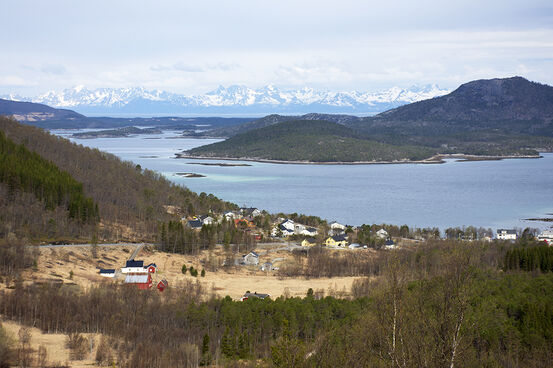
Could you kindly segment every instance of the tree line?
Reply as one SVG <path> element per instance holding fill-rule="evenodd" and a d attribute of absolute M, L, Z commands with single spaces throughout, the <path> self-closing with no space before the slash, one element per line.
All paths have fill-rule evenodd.
<path fill-rule="evenodd" d="M 185 188 L 173 184 L 161 175 L 150 170 L 144 170 L 138 165 L 123 161 L 113 155 L 76 144 L 38 128 L 20 124 L 12 119 L 0 116 L 0 130 L 5 138 L 29 151 L 34 163 L 42 160 L 58 167 L 63 178 L 61 184 L 66 184 L 67 180 L 63 175 L 69 176 L 82 185 L 83 198 L 74 195 L 75 203 L 69 207 L 71 214 L 77 217 L 94 212 L 102 219 L 101 226 L 86 227 L 69 225 L 56 211 L 45 212 L 34 199 L 18 192 L 8 197 L 10 189 L 7 183 L 0 184 L 0 198 L 0 216 L 4 215 L 0 229 L 0 238 L 12 232 L 19 237 L 56 239 L 70 237 L 91 238 L 95 233 L 99 240 L 133 240 L 156 241 L 159 222 L 173 221 L 187 215 L 236 209 L 236 205 L 222 201 L 213 195 L 204 193 L 197 194 Z M 54 203 L 66 189 L 72 191 L 78 187 L 63 185 L 60 189 L 36 190 L 38 195 L 48 201 Z M 26 185 L 35 186 L 43 172 L 32 166 L 25 166 L 24 173 L 32 175 L 34 181 L 18 180 L 13 183 L 18 186 Z M 42 188 L 56 187 L 56 183 L 49 175 L 43 181 Z M 90 198 L 94 204 L 91 208 L 87 207 L 86 198 Z M 10 168 L 17 163 L 10 162 Z"/>
<path fill-rule="evenodd" d="M 99 221 L 98 206 L 92 199 L 84 194 L 82 183 L 78 182 L 68 173 L 59 169 L 55 164 L 30 151 L 23 144 L 16 144 L 0 130 L 0 182 L 6 184 L 8 189 L 8 196 L 12 197 L 14 192 L 19 191 L 31 192 L 39 201 L 43 202 L 46 209 L 51 210 L 57 207 L 62 206 L 66 208 L 69 218 L 75 219 L 83 223 L 95 223 Z"/>

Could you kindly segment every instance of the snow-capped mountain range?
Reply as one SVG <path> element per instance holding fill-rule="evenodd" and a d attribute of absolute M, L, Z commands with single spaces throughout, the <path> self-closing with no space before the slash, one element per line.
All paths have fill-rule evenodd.
<path fill-rule="evenodd" d="M 91 90 L 83 86 L 79 86 L 61 91 L 50 91 L 44 94 L 30 98 L 14 95 L 5 95 L 0 97 L 6 99 L 42 103 L 53 107 L 71 109 L 84 114 L 140 114 L 157 115 L 176 114 L 180 115 L 193 114 L 260 114 L 283 113 L 307 113 L 311 112 L 328 113 L 375 114 L 405 104 L 444 95 L 450 92 L 435 85 L 417 86 L 406 89 L 395 87 L 379 92 L 361 92 L 357 91 L 343 92 L 320 91 L 307 87 L 295 90 L 282 90 L 272 85 L 256 89 L 249 88 L 245 86 L 234 85 L 227 87 L 221 86 L 207 94 L 189 96 L 157 90 L 147 90 L 141 87 L 129 88 L 103 88 Z"/>

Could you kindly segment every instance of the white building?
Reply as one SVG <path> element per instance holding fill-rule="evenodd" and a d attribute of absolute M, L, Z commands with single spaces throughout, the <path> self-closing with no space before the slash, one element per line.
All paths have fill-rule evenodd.
<path fill-rule="evenodd" d="M 497 232 L 496 238 L 500 240 L 516 240 L 517 238 L 517 234 L 516 230 L 508 229 L 498 229 Z"/>
<path fill-rule="evenodd" d="M 334 221 L 330 223 L 330 228 L 333 230 L 340 230 L 344 231 L 346 228 L 346 226 L 339 223 L 335 221 Z"/>
<path fill-rule="evenodd" d="M 537 240 L 546 242 L 548 245 L 552 246 L 553 244 L 553 231 L 549 230 L 545 230 L 547 231 L 544 231 L 537 236 Z"/>
<path fill-rule="evenodd" d="M 388 232 L 386 230 L 382 229 L 381 229 L 377 231 L 376 234 L 379 238 L 383 239 L 387 239 L 389 236 Z"/>
<path fill-rule="evenodd" d="M 318 234 L 318 230 L 316 228 L 310 227 L 306 227 L 298 233 L 301 235 L 310 236 L 312 237 L 317 235 Z"/>

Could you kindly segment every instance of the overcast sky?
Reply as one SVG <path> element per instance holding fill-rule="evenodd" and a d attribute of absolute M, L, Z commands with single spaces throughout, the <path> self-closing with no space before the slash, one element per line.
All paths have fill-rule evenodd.
<path fill-rule="evenodd" d="M 187 94 L 205 93 L 221 85 L 243 84 L 252 88 L 270 84 L 283 88 L 311 87 L 334 91 L 356 90 L 376 91 L 394 86 L 406 87 L 415 84 L 437 83 L 440 87 L 451 88 L 474 79 L 520 75 L 532 80 L 553 85 L 553 0 L 479 0 L 358 1 L 218 0 L 189 1 L 185 0 L 36 1 L 18 0 L 0 2 L 3 30 L 0 34 L 0 93 L 19 93 L 26 96 L 81 85 L 91 88 L 140 86 Z"/>

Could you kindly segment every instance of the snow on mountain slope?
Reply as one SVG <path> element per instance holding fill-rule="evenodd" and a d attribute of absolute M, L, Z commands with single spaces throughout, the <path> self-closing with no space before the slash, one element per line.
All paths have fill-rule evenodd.
<path fill-rule="evenodd" d="M 444 95 L 449 92 L 434 85 L 404 89 L 396 87 L 376 93 L 355 91 L 339 92 L 321 91 L 306 87 L 295 90 L 281 90 L 272 85 L 254 89 L 239 85 L 226 87 L 220 86 L 207 94 L 189 96 L 157 90 L 147 90 L 141 87 L 127 88 L 103 88 L 90 90 L 83 86 L 79 86 L 61 91 L 51 91 L 33 98 L 27 98 L 15 95 L 0 96 L 8 99 L 41 103 L 60 108 L 70 108 L 83 113 L 161 113 L 194 113 L 241 112 L 246 113 L 315 112 L 350 113 L 376 113 L 405 104 Z"/>

